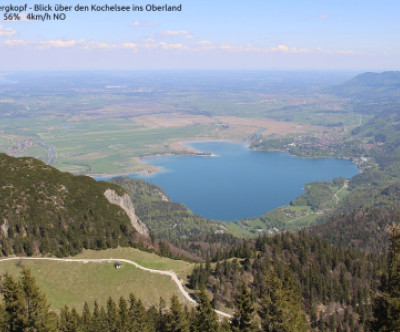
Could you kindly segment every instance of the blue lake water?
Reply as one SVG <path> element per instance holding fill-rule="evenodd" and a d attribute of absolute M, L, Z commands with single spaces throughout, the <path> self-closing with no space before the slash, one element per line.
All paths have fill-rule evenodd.
<path fill-rule="evenodd" d="M 162 167 L 162 171 L 152 176 L 142 176 L 132 175 L 132 177 L 141 178 L 159 185 L 165 190 L 172 200 L 183 203 L 196 213 L 207 218 L 229 221 L 259 216 L 273 209 L 286 204 L 303 193 L 303 187 L 305 183 L 319 180 L 331 180 L 337 177 L 350 178 L 358 173 L 356 166 L 347 160 L 329 158 L 317 159 L 298 158 L 285 153 L 250 151 L 242 144 L 222 142 L 198 142 L 189 144 L 200 151 L 214 153 L 218 157 L 182 156 L 166 156 L 146 158 L 145 163 Z"/>

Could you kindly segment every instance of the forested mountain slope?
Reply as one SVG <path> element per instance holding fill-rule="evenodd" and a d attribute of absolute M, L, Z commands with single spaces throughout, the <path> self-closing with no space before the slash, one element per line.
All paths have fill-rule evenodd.
<path fill-rule="evenodd" d="M 327 240 L 336 245 L 348 247 L 358 251 L 371 252 L 379 254 L 383 253 L 387 248 L 387 236 L 389 228 L 394 224 L 399 222 L 400 210 L 399 204 L 400 200 L 400 183 L 396 183 L 391 185 L 378 187 L 368 186 L 354 190 L 331 214 L 323 218 L 320 224 L 311 228 L 311 232 Z"/>
<path fill-rule="evenodd" d="M 366 103 L 371 101 L 376 103 L 385 102 L 400 102 L 400 71 L 387 71 L 389 72 L 377 73 L 369 72 L 358 75 L 352 79 L 339 85 L 326 89 L 326 91 L 342 97 L 350 98 L 354 101 Z"/>
<path fill-rule="evenodd" d="M 74 255 L 80 252 L 83 248 L 94 249 L 102 249 L 119 246 L 135 245 L 134 237 L 135 231 L 126 213 L 119 206 L 110 203 L 104 195 L 106 189 L 111 189 L 121 196 L 125 193 L 121 187 L 105 182 L 98 182 L 88 176 L 75 176 L 71 174 L 61 172 L 33 158 L 14 158 L 0 153 L 0 246 L 2 255 L 16 254 L 25 255 L 50 254 L 60 256 Z"/>
<path fill-rule="evenodd" d="M 353 130 L 352 135 L 355 142 L 365 142 L 368 149 L 364 149 L 364 160 L 368 160 L 363 167 L 363 172 L 350 179 L 349 186 L 349 193 L 331 213 L 321 218 L 320 225 L 314 227 L 312 231 L 335 244 L 348 246 L 357 250 L 365 250 L 380 253 L 387 249 L 387 229 L 399 221 L 400 188 L 400 115 L 394 106 L 392 112 L 387 114 L 378 114 L 367 123 Z"/>
<path fill-rule="evenodd" d="M 236 259 L 219 260 L 214 266 L 208 263 L 201 265 L 193 271 L 190 281 L 191 288 L 200 289 L 205 285 L 212 296 L 214 305 L 218 308 L 234 308 L 236 294 L 242 280 L 244 280 L 251 292 L 255 308 L 262 317 L 265 295 L 274 292 L 272 311 L 278 316 L 280 312 L 295 311 L 296 300 L 302 303 L 301 308 L 308 316 L 310 330 L 321 331 L 368 331 L 368 322 L 371 317 L 373 295 L 379 284 L 379 271 L 383 265 L 383 259 L 375 256 L 358 253 L 346 248 L 331 245 L 329 242 L 303 232 L 296 234 L 286 232 L 271 237 L 265 236 L 248 242 L 236 251 L 232 253 Z M 284 299 L 284 294 L 290 289 L 292 300 Z M 273 291 L 270 287 L 277 287 Z"/>

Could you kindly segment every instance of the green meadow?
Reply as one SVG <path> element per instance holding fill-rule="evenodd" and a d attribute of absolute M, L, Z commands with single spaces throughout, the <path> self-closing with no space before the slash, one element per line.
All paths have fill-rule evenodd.
<path fill-rule="evenodd" d="M 104 306 L 109 296 L 118 301 L 121 296 L 128 298 L 130 293 L 141 299 L 145 306 L 158 305 L 161 296 L 168 302 L 172 295 L 176 294 L 182 304 L 190 305 L 180 292 L 176 284 L 167 276 L 141 270 L 129 264 L 121 263 L 121 268 L 117 270 L 112 262 L 103 262 L 99 263 L 93 262 L 84 263 L 80 262 L 38 261 L 21 260 L 0 262 L 0 274 L 9 273 L 17 278 L 22 267 L 29 268 L 36 280 L 39 287 L 45 294 L 52 310 L 58 311 L 65 305 L 81 309 L 85 300 L 92 306 L 95 300 Z M 119 248 L 111 250 L 99 251 L 86 251 L 72 258 L 122 258 L 132 260 L 143 266 L 155 269 L 175 271 L 180 279 L 184 280 L 191 271 L 194 265 L 186 262 L 164 258 L 153 254 L 130 248 Z"/>

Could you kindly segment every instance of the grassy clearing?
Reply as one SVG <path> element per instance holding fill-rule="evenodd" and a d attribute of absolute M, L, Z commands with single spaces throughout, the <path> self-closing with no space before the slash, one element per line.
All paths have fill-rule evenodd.
<path fill-rule="evenodd" d="M 237 237 L 241 237 L 246 238 L 251 237 L 255 237 L 256 235 L 253 231 L 253 233 L 248 230 L 247 228 L 245 229 L 242 225 L 235 222 L 226 222 L 226 225 L 225 225 L 230 233 Z M 258 232 L 261 234 L 262 232 L 263 226 L 260 226 L 260 228 L 256 228 L 258 227 L 256 225 L 254 228 L 258 229 L 262 230 Z"/>
<path fill-rule="evenodd" d="M 344 188 L 337 193 L 337 198 L 338 196 L 339 200 L 341 200 L 346 196 L 347 196 L 349 192 L 348 188 Z"/>
<path fill-rule="evenodd" d="M 110 295 L 116 302 L 120 296 L 128 297 L 130 293 L 141 299 L 145 306 L 157 305 L 161 296 L 168 301 L 175 293 L 183 304 L 188 305 L 188 303 L 179 291 L 177 286 L 169 277 L 140 270 L 131 265 L 122 263 L 121 269 L 116 270 L 113 263 L 91 263 L 44 261 L 9 261 L 0 263 L 0 275 L 7 271 L 17 277 L 21 269 L 20 265 L 30 268 L 39 286 L 45 293 L 51 308 L 57 311 L 65 305 L 73 306 L 80 310 L 86 300 L 91 306 L 95 300 L 104 305 Z M 134 249 L 121 248 L 113 250 L 99 251 L 87 251 L 73 258 L 123 258 L 132 260 L 144 266 L 156 269 L 173 270 L 178 274 L 179 278 L 185 278 L 191 270 L 193 265 L 187 262 L 170 260 L 159 256 Z"/>
<path fill-rule="evenodd" d="M 185 279 L 192 270 L 195 264 L 180 260 L 175 260 L 159 256 L 155 254 L 143 251 L 133 248 L 118 248 L 116 249 L 111 249 L 99 251 L 89 250 L 85 250 L 80 254 L 71 258 L 87 258 L 91 259 L 112 258 L 119 258 L 131 260 L 145 267 L 154 269 L 163 270 L 172 270 L 177 274 L 180 279 Z"/>
<path fill-rule="evenodd" d="M 280 207 L 269 212 L 258 218 L 246 220 L 241 220 L 234 222 L 226 223 L 226 226 L 232 234 L 242 237 L 256 237 L 266 232 L 270 234 L 276 233 L 277 231 L 294 230 L 309 226 L 313 224 L 320 214 L 312 210 L 310 206 L 297 206 L 285 205 L 287 206 Z"/>

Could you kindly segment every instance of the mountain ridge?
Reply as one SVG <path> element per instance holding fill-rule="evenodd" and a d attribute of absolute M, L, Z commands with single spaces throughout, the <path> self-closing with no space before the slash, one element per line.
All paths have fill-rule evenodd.
<path fill-rule="evenodd" d="M 88 176 L 75 176 L 69 173 L 64 173 L 36 159 L 28 157 L 18 158 L 11 157 L 5 154 L 0 154 L 0 208 L 1 212 L 0 221 L 1 226 L 0 239 L 2 255 L 17 254 L 35 255 L 40 254 L 52 254 L 58 256 L 72 255 L 80 252 L 83 248 L 92 249 L 99 249 L 112 248 L 118 246 L 135 246 L 134 236 L 136 232 L 123 208 L 109 202 L 104 194 L 107 189 L 113 189 L 120 197 L 126 193 L 123 189 L 110 183 L 98 182 Z"/>
<path fill-rule="evenodd" d="M 360 103 L 399 103 L 400 101 L 400 71 L 385 71 L 387 72 L 378 73 L 368 72 L 357 75 L 352 79 L 343 83 L 326 89 L 325 92 L 333 94 L 341 97 L 350 98 L 355 102 Z M 375 112 L 377 109 L 375 106 Z"/>

